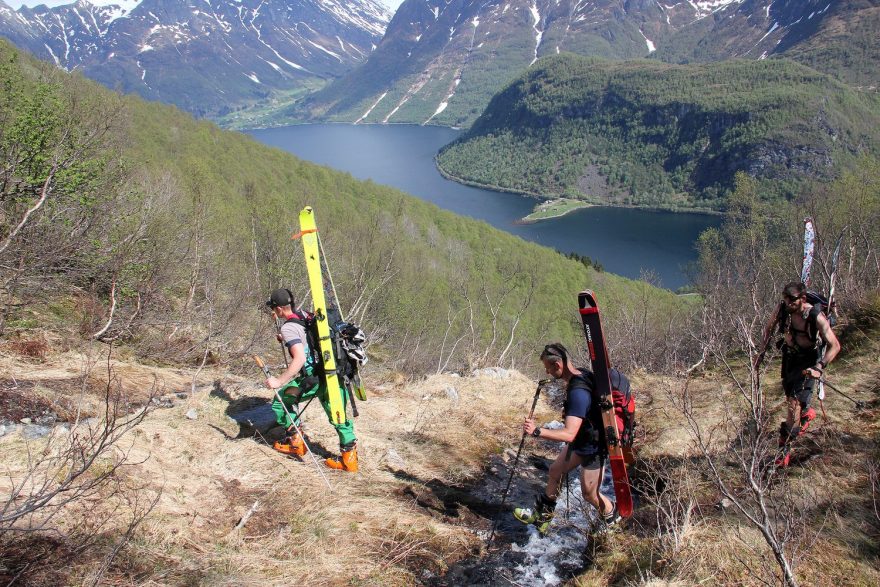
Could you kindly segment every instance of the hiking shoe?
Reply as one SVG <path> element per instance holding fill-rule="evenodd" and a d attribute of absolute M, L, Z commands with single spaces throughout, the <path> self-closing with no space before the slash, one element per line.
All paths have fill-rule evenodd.
<path fill-rule="evenodd" d="M 529 524 L 534 525 L 542 536 L 546 536 L 553 518 L 556 502 L 542 494 L 536 497 L 536 504 L 535 508 L 515 508 L 513 513 L 515 518 L 525 524 Z"/>
<path fill-rule="evenodd" d="M 277 441 L 273 444 L 273 448 L 277 451 L 287 455 L 302 457 L 306 454 L 306 447 L 302 436 L 297 433 L 296 435 L 286 437 L 283 441 Z"/>
<path fill-rule="evenodd" d="M 608 528 L 614 526 L 620 522 L 622 518 L 620 515 L 616 504 L 613 504 L 613 508 L 611 512 L 603 516 L 603 524 Z"/>
<path fill-rule="evenodd" d="M 326 459 L 325 464 L 330 468 L 336 470 L 341 470 L 351 472 L 358 472 L 358 460 L 356 448 L 353 448 L 347 451 L 342 451 L 341 457 L 333 457 Z"/>
<path fill-rule="evenodd" d="M 774 462 L 777 468 L 786 468 L 789 464 L 791 451 L 788 447 L 783 447 L 779 454 Z"/>
<path fill-rule="evenodd" d="M 535 509 L 529 508 L 515 508 L 513 514 L 515 518 L 525 524 L 530 524 L 535 526 L 539 533 L 544 537 L 547 533 L 553 517 L 553 513 L 540 512 Z"/>
<path fill-rule="evenodd" d="M 602 515 L 598 516 L 597 526 L 594 534 L 600 535 L 609 533 L 609 532 L 613 531 L 622 518 L 619 513 L 616 504 L 613 504 L 612 511 L 606 515 Z"/>
<path fill-rule="evenodd" d="M 816 418 L 816 413 L 814 409 L 810 406 L 802 415 L 800 419 L 800 430 L 798 436 L 802 435 L 806 432 L 809 427 L 810 423 Z"/>

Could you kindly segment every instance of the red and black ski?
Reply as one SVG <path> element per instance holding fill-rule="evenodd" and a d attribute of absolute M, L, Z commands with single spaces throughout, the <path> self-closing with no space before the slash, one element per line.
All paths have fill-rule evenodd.
<path fill-rule="evenodd" d="M 578 293 L 579 308 L 591 363 L 596 382 L 595 396 L 601 398 L 600 405 L 607 443 L 618 512 L 622 517 L 628 517 L 632 514 L 633 504 L 624 456 L 619 437 L 616 419 L 613 408 L 612 389 L 609 372 L 610 364 L 601 323 L 599 310 L 594 293 L 589 290 Z"/>

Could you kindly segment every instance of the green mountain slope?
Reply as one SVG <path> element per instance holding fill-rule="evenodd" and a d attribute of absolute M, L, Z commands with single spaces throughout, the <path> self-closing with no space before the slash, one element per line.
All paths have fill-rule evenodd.
<path fill-rule="evenodd" d="M 767 181 L 768 198 L 795 188 L 803 179 L 829 179 L 856 154 L 878 149 L 878 103 L 875 96 L 858 93 L 807 67 L 780 60 L 726 62 L 714 64 L 682 66 L 645 61 L 611 62 L 565 54 L 547 59 L 497 94 L 470 131 L 438 154 L 438 165 L 449 175 L 470 182 L 544 196 L 563 195 L 599 203 L 673 208 L 720 209 L 737 170 Z"/>
<path fill-rule="evenodd" d="M 42 299 L 48 285 L 83 297 L 74 307 L 57 309 L 66 319 L 82 321 L 82 334 L 92 335 L 110 321 L 103 334 L 133 340 L 144 355 L 180 361 L 235 356 L 267 338 L 263 302 L 271 287 L 289 286 L 300 301 L 308 296 L 300 242 L 291 240 L 301 207 L 312 204 L 345 314 L 371 333 L 372 352 L 411 373 L 533 361 L 535 350 L 549 339 L 577 340 L 572 324 L 575 292 L 587 286 L 597 289 L 611 311 L 629 306 L 631 294 L 643 291 L 644 285 L 589 269 L 552 251 L 476 222 L 444 211 L 398 191 L 314 165 L 207 122 L 198 122 L 175 108 L 116 96 L 88 81 L 23 57 L 2 43 L 0 114 L 5 122 L 1 137 L 7 169 L 0 232 L 4 239 L 37 198 L 52 169 L 53 145 L 68 145 L 69 137 L 83 135 L 98 117 L 109 124 L 108 139 L 78 159 L 80 165 L 51 180 L 51 196 L 0 254 L 4 280 L 9 278 L 4 318 L 15 324 L 33 324 L 23 308 Z M 30 122 L 62 113 L 71 132 L 45 133 Z M 23 152 L 35 152 L 33 168 L 15 167 L 12 163 Z M 656 304 L 682 307 L 670 292 L 657 292 Z M 98 189 L 81 191 L 87 171 Z"/>

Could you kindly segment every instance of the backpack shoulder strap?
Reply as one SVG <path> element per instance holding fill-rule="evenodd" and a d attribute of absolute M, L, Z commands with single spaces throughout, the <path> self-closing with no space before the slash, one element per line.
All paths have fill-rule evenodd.
<path fill-rule="evenodd" d="M 817 303 L 813 305 L 809 312 L 806 320 L 809 334 L 813 341 L 817 341 L 818 337 L 818 316 L 823 313 L 822 305 Z"/>
<path fill-rule="evenodd" d="M 573 376 L 569 385 L 570 389 L 585 389 L 591 394 L 594 392 L 595 384 L 594 376 L 592 372 L 587 370 L 581 369 L 582 374 Z"/>
<path fill-rule="evenodd" d="M 301 315 L 297 313 L 293 313 L 292 315 L 285 320 L 284 324 L 290 323 L 294 323 L 307 328 L 307 321 L 308 317 Z"/>

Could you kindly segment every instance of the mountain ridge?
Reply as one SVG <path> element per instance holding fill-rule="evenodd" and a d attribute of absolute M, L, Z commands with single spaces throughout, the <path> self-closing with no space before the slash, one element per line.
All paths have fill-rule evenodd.
<path fill-rule="evenodd" d="M 340 75 L 367 57 L 381 38 L 391 14 L 376 0 L 148 0 L 131 5 L 96 6 L 82 0 L 50 9 L 44 5 L 15 11 L 0 2 L 0 33 L 20 47 L 67 70 L 77 70 L 111 88 L 176 105 L 198 116 L 215 116 L 246 104 L 265 100 L 278 93 L 295 92 L 319 86 Z"/>

